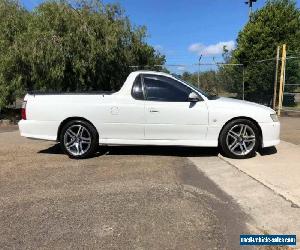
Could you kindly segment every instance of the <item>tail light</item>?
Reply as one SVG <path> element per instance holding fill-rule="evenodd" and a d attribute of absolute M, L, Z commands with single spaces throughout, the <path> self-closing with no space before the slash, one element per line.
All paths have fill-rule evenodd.
<path fill-rule="evenodd" d="M 27 101 L 23 101 L 21 111 L 21 118 L 24 120 L 26 120 L 26 107 Z"/>

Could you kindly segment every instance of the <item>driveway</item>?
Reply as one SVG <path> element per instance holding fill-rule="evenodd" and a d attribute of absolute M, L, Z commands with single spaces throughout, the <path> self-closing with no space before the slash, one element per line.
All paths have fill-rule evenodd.
<path fill-rule="evenodd" d="M 195 168 L 186 156 L 202 157 L 204 164 L 212 158 L 217 158 L 217 151 L 209 149 L 170 148 L 156 147 L 112 147 L 103 149 L 96 158 L 84 160 L 72 160 L 61 153 L 55 142 L 35 141 L 21 138 L 17 132 L 5 132 L 0 135 L 0 248 L 46 248 L 50 249 L 57 248 L 64 249 L 69 248 L 138 249 L 219 249 L 224 247 L 228 249 L 239 249 L 239 234 L 249 232 L 246 226 L 246 216 L 235 202 L 211 181 Z"/>

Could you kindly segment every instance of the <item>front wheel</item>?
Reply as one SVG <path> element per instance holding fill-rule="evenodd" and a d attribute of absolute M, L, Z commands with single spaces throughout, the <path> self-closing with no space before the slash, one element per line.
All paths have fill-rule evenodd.
<path fill-rule="evenodd" d="M 220 139 L 219 143 L 225 155 L 226 156 L 231 158 L 242 159 L 249 158 L 254 156 L 257 150 L 260 143 L 260 137 L 259 131 L 256 125 L 252 121 L 244 119 L 238 119 L 230 122 L 224 127 L 220 135 Z"/>
<path fill-rule="evenodd" d="M 60 144 L 64 152 L 72 158 L 81 159 L 89 157 L 94 154 L 99 143 L 98 140 L 98 134 L 96 130 L 92 125 L 85 121 L 75 120 L 76 121 L 71 121 L 65 124 L 62 129 L 60 136 Z"/>

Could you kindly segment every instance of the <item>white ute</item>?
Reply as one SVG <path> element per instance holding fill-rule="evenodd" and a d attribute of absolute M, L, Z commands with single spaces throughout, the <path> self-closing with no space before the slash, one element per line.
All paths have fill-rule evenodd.
<path fill-rule="evenodd" d="M 227 98 L 211 96 L 191 85 L 166 73 L 147 71 L 137 71 L 131 73 L 120 90 L 114 93 L 47 93 L 30 93 L 25 96 L 22 112 L 22 119 L 19 123 L 20 134 L 25 137 L 57 141 L 61 143 L 64 152 L 73 158 L 85 158 L 91 156 L 99 145 L 169 145 L 205 147 L 219 147 L 226 156 L 236 158 L 247 158 L 253 156 L 259 148 L 273 146 L 279 143 L 280 124 L 274 110 L 254 103 Z"/>

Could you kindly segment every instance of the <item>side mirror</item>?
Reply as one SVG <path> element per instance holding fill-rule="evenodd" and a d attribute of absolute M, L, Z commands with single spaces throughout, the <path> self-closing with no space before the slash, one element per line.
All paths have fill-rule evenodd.
<path fill-rule="evenodd" d="M 200 101 L 200 98 L 195 92 L 191 92 L 188 97 L 188 101 L 191 102 L 196 102 Z"/>

